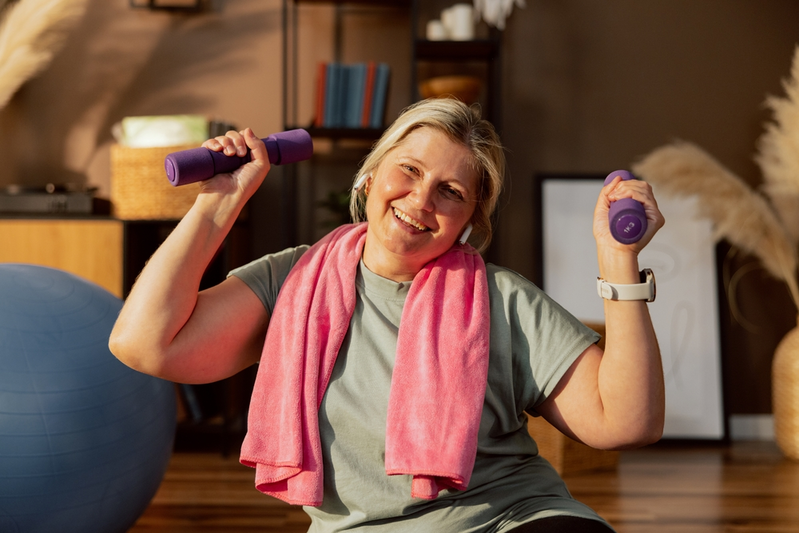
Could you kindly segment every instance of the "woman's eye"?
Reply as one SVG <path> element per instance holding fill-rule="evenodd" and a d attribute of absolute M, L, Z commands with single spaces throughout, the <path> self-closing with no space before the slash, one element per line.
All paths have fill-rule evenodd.
<path fill-rule="evenodd" d="M 458 200 L 462 200 L 463 196 L 460 191 L 454 188 L 450 187 L 444 187 L 444 192 L 447 196 Z"/>

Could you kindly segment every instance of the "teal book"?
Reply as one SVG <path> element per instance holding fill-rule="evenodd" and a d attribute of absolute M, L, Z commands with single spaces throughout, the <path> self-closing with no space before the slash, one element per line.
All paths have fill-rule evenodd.
<path fill-rule="evenodd" d="M 361 127 L 361 122 L 365 92 L 367 65 L 364 63 L 358 63 L 347 66 L 349 72 L 347 89 L 344 126 L 348 128 L 357 128 Z"/>
<path fill-rule="evenodd" d="M 325 87 L 323 127 L 334 127 L 335 117 L 335 108 L 337 107 L 335 101 L 335 96 L 338 90 L 339 84 L 338 74 L 340 70 L 338 63 L 328 63 L 326 67 L 326 80 Z"/>
<path fill-rule="evenodd" d="M 374 90 L 370 122 L 370 127 L 377 129 L 383 128 L 384 122 L 386 102 L 389 85 L 389 76 L 390 72 L 389 65 L 385 63 L 380 63 L 376 66 L 374 85 Z"/>

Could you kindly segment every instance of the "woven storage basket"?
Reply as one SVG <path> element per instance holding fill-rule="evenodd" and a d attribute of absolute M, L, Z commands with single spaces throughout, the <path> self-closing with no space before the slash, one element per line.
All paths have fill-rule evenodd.
<path fill-rule="evenodd" d="M 772 395 L 775 430 L 775 439 L 782 452 L 790 459 L 799 460 L 799 326 L 788 332 L 776 348 L 772 366 Z"/>
<path fill-rule="evenodd" d="M 132 148 L 114 144 L 111 148 L 111 200 L 115 218 L 130 220 L 151 219 L 181 219 L 193 204 L 199 191 L 199 183 L 176 187 L 171 185 L 165 172 L 164 161 L 167 155 L 173 152 L 196 147 L 198 145 L 186 145 L 151 148 Z"/>
<path fill-rule="evenodd" d="M 618 463 L 619 453 L 615 451 L 598 450 L 576 441 L 566 436 L 541 417 L 533 417 L 528 415 L 528 430 L 538 446 L 540 455 L 549 461 L 560 475 L 570 474 L 585 471 L 609 469 L 614 469 Z M 604 348 L 604 339 L 605 329 L 604 324 L 588 323 L 587 325 L 602 335 L 603 337 L 598 344 L 600 348 Z"/>
<path fill-rule="evenodd" d="M 614 469 L 618 465 L 619 452 L 595 449 L 569 438 L 541 417 L 532 417 L 528 414 L 528 431 L 536 442 L 541 456 L 548 460 L 560 475 L 566 475 L 580 472 L 597 470 Z"/>

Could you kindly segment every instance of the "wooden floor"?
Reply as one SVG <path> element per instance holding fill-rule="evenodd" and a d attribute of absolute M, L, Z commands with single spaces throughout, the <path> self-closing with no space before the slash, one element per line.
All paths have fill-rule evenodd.
<path fill-rule="evenodd" d="M 752 442 L 721 446 L 694 446 L 660 445 L 621 454 L 618 467 L 612 471 L 572 474 L 565 479 L 574 496 L 592 507 L 613 524 L 619 533 L 705 533 L 728 532 L 774 533 L 799 532 L 799 464 L 783 458 L 773 443 Z M 260 494 L 253 488 L 253 471 L 238 464 L 236 457 L 223 458 L 220 454 L 196 453 L 179 453 L 174 455 L 161 487 L 149 507 L 130 532 L 135 533 L 236 533 L 240 532 L 291 533 L 307 531 L 308 521 L 302 510 Z"/>

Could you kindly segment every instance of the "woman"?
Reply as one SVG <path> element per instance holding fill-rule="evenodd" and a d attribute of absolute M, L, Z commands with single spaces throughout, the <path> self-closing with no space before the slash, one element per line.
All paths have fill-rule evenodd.
<path fill-rule="evenodd" d="M 341 227 L 312 248 L 304 246 L 269 255 L 235 271 L 220 285 L 198 293 L 201 276 L 241 209 L 270 169 L 264 146 L 249 129 L 207 141 L 205 147 L 232 155 L 252 149 L 253 161 L 236 171 L 204 182 L 196 203 L 146 266 L 126 302 L 110 339 L 111 351 L 130 367 L 177 382 L 200 383 L 223 379 L 256 362 L 261 362 L 250 410 L 249 432 L 242 449 L 242 462 L 255 467 L 257 488 L 293 503 L 302 503 L 312 519 L 311 531 L 469 531 L 482 532 L 611 531 L 594 511 L 574 500 L 527 433 L 525 411 L 544 417 L 568 436 L 599 449 L 621 449 L 655 442 L 661 435 L 664 416 L 664 386 L 659 351 L 645 301 L 605 301 L 606 349 L 596 347 L 597 337 L 524 278 L 506 269 L 484 264 L 465 238 L 470 231 L 478 249 L 485 249 L 491 237 L 491 215 L 500 192 L 505 163 L 498 136 L 477 111 L 453 100 L 423 100 L 403 112 L 366 158 L 352 191 L 353 218 L 367 222 Z M 616 180 L 600 191 L 594 218 L 600 277 L 613 284 L 639 284 L 638 254 L 664 222 L 647 183 Z M 644 204 L 649 226 L 640 242 L 625 246 L 613 240 L 608 227 L 609 203 L 628 196 Z"/>

